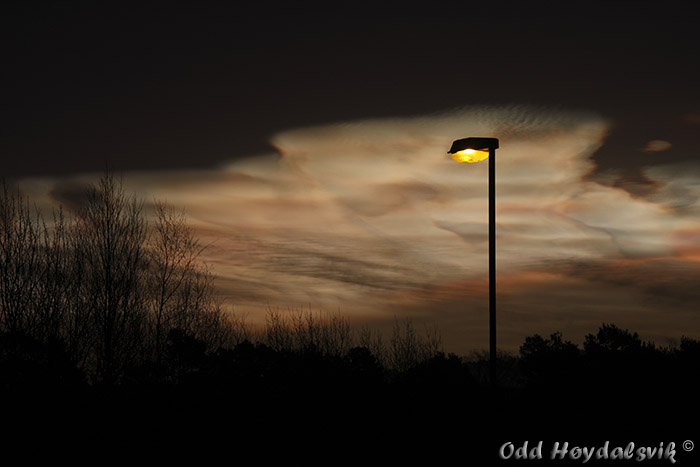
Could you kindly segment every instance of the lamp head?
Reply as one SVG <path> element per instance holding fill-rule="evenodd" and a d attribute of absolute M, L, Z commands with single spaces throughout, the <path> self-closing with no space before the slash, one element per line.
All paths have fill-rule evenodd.
<path fill-rule="evenodd" d="M 451 148 L 448 152 L 455 161 L 466 163 L 470 163 L 482 161 L 488 157 L 491 149 L 496 150 L 499 146 L 499 142 L 497 138 L 470 137 L 454 141 Z"/>

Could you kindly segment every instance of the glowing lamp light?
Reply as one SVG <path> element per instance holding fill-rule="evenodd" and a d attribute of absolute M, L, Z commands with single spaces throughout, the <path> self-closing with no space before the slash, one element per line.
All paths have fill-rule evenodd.
<path fill-rule="evenodd" d="M 490 151 L 498 148 L 498 139 L 494 138 L 481 138 L 471 137 L 454 141 L 451 148 L 448 152 L 455 161 L 462 163 L 472 163 L 482 161 L 489 157 Z"/>
<path fill-rule="evenodd" d="M 452 154 L 451 153 L 451 157 L 456 161 L 462 163 L 471 163 L 478 162 L 482 161 L 488 157 L 489 155 L 488 151 L 480 151 L 472 149 L 466 149 Z"/>

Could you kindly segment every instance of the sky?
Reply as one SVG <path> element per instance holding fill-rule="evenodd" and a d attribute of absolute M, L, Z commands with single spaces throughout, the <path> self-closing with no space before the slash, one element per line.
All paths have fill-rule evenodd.
<path fill-rule="evenodd" d="M 217 275 L 217 288 L 233 311 L 261 321 L 267 308 L 337 311 L 357 322 L 387 327 L 398 317 L 439 328 L 446 350 L 461 353 L 488 347 L 487 164 L 457 164 L 446 153 L 453 140 L 469 136 L 497 137 L 501 143 L 496 155 L 498 339 L 503 350 L 516 350 L 526 336 L 559 331 L 578 344 L 603 322 L 614 323 L 664 345 L 676 343 L 682 335 L 700 338 L 700 215 L 700 109 L 697 12 L 681 3 L 665 2 L 665 9 L 638 2 L 431 2 L 410 7 L 397 2 L 282 5 L 267 1 L 224 6 L 220 3 L 114 5 L 11 3 L 2 15 L 2 109 L 0 174 L 46 209 L 59 204 L 70 210 L 106 166 L 124 175 L 125 186 L 149 202 L 158 198 L 186 211 L 191 227 L 208 247 L 203 256 Z"/>

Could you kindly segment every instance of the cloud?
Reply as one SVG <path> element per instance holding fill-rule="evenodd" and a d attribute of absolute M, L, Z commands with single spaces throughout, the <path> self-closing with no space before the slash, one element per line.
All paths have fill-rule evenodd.
<path fill-rule="evenodd" d="M 665 151 L 671 148 L 673 146 L 670 142 L 663 140 L 650 140 L 642 149 L 642 151 L 647 152 L 660 152 Z"/>
<path fill-rule="evenodd" d="M 497 203 L 497 257 L 500 345 L 515 349 L 527 335 L 561 330 L 579 336 L 595 330 L 602 320 L 647 331 L 658 338 L 698 328 L 695 287 L 687 277 L 696 277 L 700 261 L 698 207 L 700 173 L 693 167 L 653 167 L 644 173 L 658 188 L 651 195 L 634 197 L 620 187 L 598 183 L 589 176 L 596 169 L 590 157 L 604 141 L 609 122 L 593 114 L 522 107 L 480 107 L 412 118 L 374 119 L 282 131 L 270 139 L 278 153 L 252 157 L 209 170 L 132 173 L 125 176 L 126 188 L 148 200 L 161 199 L 186 210 L 191 225 L 209 246 L 204 255 L 219 276 L 218 285 L 232 307 L 260 320 L 267 305 L 339 310 L 354 319 L 384 321 L 401 314 L 440 325 L 447 346 L 458 351 L 486 346 L 487 274 L 487 164 L 457 164 L 446 154 L 452 140 L 470 136 L 498 137 L 501 143 L 496 155 Z M 46 202 L 78 203 L 74 190 L 91 177 L 87 175 L 63 181 L 25 180 L 24 188 Z"/>

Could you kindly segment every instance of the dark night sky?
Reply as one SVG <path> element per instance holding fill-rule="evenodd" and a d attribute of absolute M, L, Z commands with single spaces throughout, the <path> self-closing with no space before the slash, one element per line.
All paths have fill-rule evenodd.
<path fill-rule="evenodd" d="M 403 2 L 375 2 L 371 7 L 357 2 L 333 2 L 333 7 L 308 4 L 279 6 L 278 2 L 256 2 L 218 2 L 110 4 L 17 2 L 2 11 L 2 161 L 0 171 L 5 178 L 100 170 L 107 163 L 121 170 L 202 167 L 269 150 L 268 137 L 279 130 L 360 118 L 416 115 L 476 104 L 528 104 L 591 110 L 611 119 L 614 130 L 597 156 L 603 167 L 625 167 L 652 162 L 655 156 L 637 150 L 651 139 L 673 140 L 673 148 L 663 153 L 665 161 L 694 158 L 700 144 L 700 138 L 684 118 L 700 111 L 697 11 L 689 4 L 638 2 L 423 2 L 409 7 Z"/>

